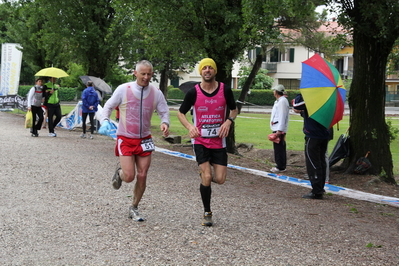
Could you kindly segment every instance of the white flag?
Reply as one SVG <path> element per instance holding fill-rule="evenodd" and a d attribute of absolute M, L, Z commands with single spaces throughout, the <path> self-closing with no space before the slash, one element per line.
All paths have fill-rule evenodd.
<path fill-rule="evenodd" d="M 20 76 L 22 57 L 22 52 L 16 48 L 21 48 L 20 44 L 10 43 L 2 43 L 1 64 L 1 76 L 0 95 L 16 95 L 18 92 Z"/>

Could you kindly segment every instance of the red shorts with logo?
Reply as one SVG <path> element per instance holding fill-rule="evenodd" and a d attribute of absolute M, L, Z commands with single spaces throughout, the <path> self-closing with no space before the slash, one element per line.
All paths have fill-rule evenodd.
<path fill-rule="evenodd" d="M 150 155 L 154 149 L 154 145 L 152 141 L 151 135 L 148 136 L 148 137 L 137 139 L 128 138 L 123 136 L 117 136 L 115 151 L 115 155 L 118 156 L 131 156 L 136 155 L 144 157 Z"/>

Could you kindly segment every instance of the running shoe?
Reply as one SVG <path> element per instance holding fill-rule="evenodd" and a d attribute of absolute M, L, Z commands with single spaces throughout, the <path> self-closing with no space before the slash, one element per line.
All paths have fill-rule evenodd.
<path fill-rule="evenodd" d="M 86 138 L 86 134 L 83 133 L 79 136 L 82 138 Z"/>
<path fill-rule="evenodd" d="M 205 226 L 212 226 L 213 224 L 212 216 L 212 212 L 205 212 L 202 220 L 202 225 Z"/>
<path fill-rule="evenodd" d="M 91 133 L 89 136 L 89 139 L 93 139 L 93 137 Z"/>
<path fill-rule="evenodd" d="M 49 133 L 48 136 L 51 137 L 55 137 L 58 136 L 54 133 Z"/>
<path fill-rule="evenodd" d="M 274 173 L 284 172 L 287 170 L 285 169 L 281 170 L 276 167 L 273 167 L 273 169 L 272 167 L 270 171 Z"/>
<path fill-rule="evenodd" d="M 134 221 L 139 222 L 145 221 L 145 217 L 144 219 L 139 213 L 138 210 L 139 209 L 132 206 L 130 206 L 129 209 L 129 218 L 133 219 Z"/>
<path fill-rule="evenodd" d="M 323 194 L 315 194 L 311 192 L 310 193 L 303 195 L 302 198 L 309 199 L 321 199 L 319 200 L 323 199 Z"/>
<path fill-rule="evenodd" d="M 114 189 L 118 190 L 121 186 L 122 182 L 122 179 L 120 177 L 120 172 L 121 168 L 119 163 L 118 162 L 117 167 L 112 179 L 112 184 L 114 188 Z"/>

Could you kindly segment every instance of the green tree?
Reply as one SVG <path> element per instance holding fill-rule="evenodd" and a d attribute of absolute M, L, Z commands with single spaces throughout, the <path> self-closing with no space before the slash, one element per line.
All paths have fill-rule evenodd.
<path fill-rule="evenodd" d="M 0 43 L 9 43 L 14 41 L 6 34 L 8 30 L 8 28 L 9 22 L 13 19 L 14 15 L 15 9 L 8 1 L 2 1 L 4 2 L 0 4 Z"/>
<path fill-rule="evenodd" d="M 6 34 L 11 41 L 18 43 L 22 46 L 23 60 L 29 67 L 35 73 L 46 65 L 45 59 L 46 55 L 46 52 L 41 43 L 41 33 L 44 29 L 45 21 L 44 15 L 41 10 L 35 2 L 27 2 L 21 1 L 21 3 L 13 2 L 11 1 L 12 5 L 5 3 L 1 4 L 1 6 L 5 6 L 13 11 L 13 16 L 9 17 L 7 23 L 7 29 Z"/>
<path fill-rule="evenodd" d="M 118 58 L 120 54 L 119 42 L 123 36 L 120 32 L 121 28 L 115 19 L 116 15 L 112 0 L 69 0 L 57 2 L 53 1 L 36 0 L 37 4 L 45 9 L 47 21 L 43 36 L 44 43 L 47 53 L 47 59 L 53 62 L 59 61 L 63 65 L 68 65 L 71 61 L 83 65 L 87 70 L 88 75 L 104 78 L 110 70 L 112 65 L 118 62 Z M 51 47 L 54 49 L 52 53 Z"/>
<path fill-rule="evenodd" d="M 79 0 L 67 0 L 59 2 L 38 0 L 34 1 L 10 1 L 14 9 L 13 18 L 7 25 L 7 36 L 14 41 L 21 44 L 23 48 L 24 58 L 32 70 L 37 71 L 42 68 L 52 66 L 66 69 L 72 62 L 83 66 L 86 74 L 103 78 L 112 73 L 113 66 L 119 63 L 121 52 L 121 45 L 126 39 L 126 35 L 121 33 L 126 32 L 131 25 L 131 20 L 127 21 L 124 13 L 117 17 L 114 7 L 119 1 L 105 0 L 96 1 L 92 0 L 83 1 Z"/>
<path fill-rule="evenodd" d="M 354 60 L 354 73 L 349 95 L 350 118 L 351 154 L 345 161 L 348 173 L 352 171 L 358 158 L 363 156 L 370 151 L 368 158 L 372 165 L 371 173 L 379 175 L 387 182 L 396 183 L 393 174 L 393 163 L 390 148 L 390 134 L 385 118 L 385 85 L 386 69 L 388 57 L 399 35 L 399 19 L 397 15 L 399 10 L 399 0 L 380 0 L 376 1 L 364 0 L 342 0 L 340 1 L 326 1 L 330 3 L 338 3 L 340 10 L 339 20 L 348 30 L 352 30 L 353 34 Z"/>
<path fill-rule="evenodd" d="M 131 6 L 134 11 L 135 38 L 130 38 L 148 46 L 139 46 L 147 57 L 157 55 L 164 56 L 164 60 L 171 57 L 176 60 L 175 55 L 162 46 L 165 42 L 174 47 L 186 47 L 186 43 L 195 51 L 197 55 L 214 58 L 218 67 L 217 80 L 223 82 L 229 87 L 231 83 L 231 73 L 234 60 L 239 59 L 245 50 L 250 48 L 277 40 L 279 35 L 278 22 L 276 26 L 276 19 L 295 15 L 302 16 L 309 13 L 309 7 L 314 7 L 313 1 L 285 0 L 262 1 L 258 0 L 236 0 L 232 1 L 220 0 L 209 1 L 205 3 L 201 0 L 173 0 L 169 1 L 155 0 L 144 4 L 125 1 L 126 5 Z M 187 58 L 186 49 L 184 53 L 176 55 Z M 228 146 L 232 147 L 229 137 L 235 133 L 231 132 L 228 139 Z M 244 97 L 250 86 L 242 92 Z M 198 61 L 197 57 L 192 57 L 194 63 Z M 256 72 L 248 80 L 256 76 Z M 153 55 L 149 50 L 155 51 Z"/>
<path fill-rule="evenodd" d="M 250 89 L 255 89 L 259 90 L 266 89 L 271 89 L 274 79 L 266 74 L 269 72 L 265 69 L 260 69 L 258 72 Z M 247 80 L 253 67 L 243 66 L 240 70 L 238 75 L 239 79 L 238 84 L 239 88 L 242 88 Z"/>
<path fill-rule="evenodd" d="M 163 58 L 163 60 L 170 59 L 169 62 L 185 62 L 192 66 L 202 57 L 212 57 L 217 64 L 218 68 L 217 79 L 225 83 L 230 87 L 233 61 L 241 55 L 247 43 L 241 41 L 240 34 L 242 23 L 241 1 L 236 0 L 232 1 L 220 0 L 210 1 L 205 4 L 202 0 L 173 0 L 169 1 L 155 0 L 142 5 L 142 3 L 125 1 L 131 6 L 135 13 L 135 18 L 134 22 L 136 29 L 136 38 L 140 39 L 145 57 L 150 58 Z"/>
<path fill-rule="evenodd" d="M 315 24 L 315 14 L 314 10 L 317 5 L 324 2 L 319 0 L 307 1 L 292 0 L 276 1 L 269 1 L 247 0 L 243 2 L 243 13 L 244 23 L 241 32 L 242 39 L 247 40 L 248 44 L 247 50 L 256 48 L 257 52 L 251 72 L 243 86 L 237 104 L 239 112 L 246 97 L 250 87 L 254 80 L 258 71 L 261 69 L 263 59 L 272 47 L 279 47 L 288 38 L 281 33 L 281 27 L 296 29 L 307 23 L 311 23 Z"/>

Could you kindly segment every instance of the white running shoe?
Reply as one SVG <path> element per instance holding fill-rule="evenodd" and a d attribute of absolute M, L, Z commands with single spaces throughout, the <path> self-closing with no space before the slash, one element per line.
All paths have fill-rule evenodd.
<path fill-rule="evenodd" d="M 134 221 L 139 222 L 145 221 L 145 217 L 144 219 L 140 214 L 139 215 L 138 208 L 133 208 L 135 207 L 131 206 L 129 208 L 129 218 L 133 219 Z"/>
<path fill-rule="evenodd" d="M 275 167 L 273 167 L 273 169 L 272 167 L 270 171 L 274 173 L 284 172 L 287 170 L 285 169 L 281 170 Z"/>

